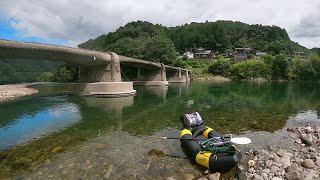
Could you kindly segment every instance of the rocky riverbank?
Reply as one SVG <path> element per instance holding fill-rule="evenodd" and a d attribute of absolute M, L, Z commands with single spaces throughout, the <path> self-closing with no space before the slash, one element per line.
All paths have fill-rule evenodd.
<path fill-rule="evenodd" d="M 267 150 L 257 149 L 250 150 L 246 153 L 245 158 L 248 163 L 241 165 L 237 165 L 240 170 L 239 179 L 272 180 L 279 180 L 283 179 L 294 180 L 298 179 L 311 180 L 320 180 L 320 166 L 320 127 L 313 125 L 308 125 L 301 127 L 292 127 L 288 128 L 288 138 L 294 138 L 294 144 L 286 148 L 273 147 L 269 146 Z"/>
<path fill-rule="evenodd" d="M 20 97 L 28 95 L 31 95 L 39 92 L 35 89 L 30 88 L 26 87 L 29 84 L 15 84 L 13 85 L 0 85 L 0 102 L 2 101 L 6 101 L 14 99 Z"/>
<path fill-rule="evenodd" d="M 206 76 L 204 77 L 199 77 L 193 78 L 193 80 L 198 81 L 205 81 L 220 82 L 227 82 L 231 81 L 231 79 L 221 76 Z"/>

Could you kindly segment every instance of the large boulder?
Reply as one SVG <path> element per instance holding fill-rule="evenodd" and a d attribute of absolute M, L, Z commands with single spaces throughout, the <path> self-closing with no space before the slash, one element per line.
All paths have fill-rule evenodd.
<path fill-rule="evenodd" d="M 302 170 L 300 170 L 296 167 L 292 165 L 292 166 L 289 167 L 285 169 L 286 173 L 285 172 L 285 177 L 289 180 L 304 180 L 304 176 Z"/>

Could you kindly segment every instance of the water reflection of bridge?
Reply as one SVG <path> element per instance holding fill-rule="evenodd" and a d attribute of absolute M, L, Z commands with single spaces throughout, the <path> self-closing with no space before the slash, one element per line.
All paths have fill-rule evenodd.
<path fill-rule="evenodd" d="M 109 98 L 99 98 L 90 96 L 82 97 L 84 101 L 88 107 L 93 107 L 102 109 L 112 116 L 115 120 L 117 122 L 115 130 L 122 130 L 123 126 L 125 125 L 124 121 L 131 121 L 137 118 L 141 115 L 146 113 L 150 110 L 154 110 L 154 108 L 152 107 L 161 108 L 160 106 L 165 106 L 166 101 L 169 88 L 166 86 L 155 87 L 153 86 L 149 86 L 147 87 L 143 87 L 143 94 L 139 94 L 139 88 L 138 93 L 134 98 L 134 96 L 123 97 Z M 134 118 L 127 120 L 123 120 L 123 109 L 133 106 L 135 102 L 134 101 L 136 97 L 137 102 L 139 99 L 148 98 L 145 96 L 154 96 L 158 97 L 156 102 L 152 102 L 155 103 L 142 111 L 144 112 L 137 112 Z M 180 97 L 184 94 L 188 92 L 188 88 L 189 84 L 174 84 L 170 90 L 173 90 L 175 95 L 172 97 L 167 97 L 169 98 Z"/>

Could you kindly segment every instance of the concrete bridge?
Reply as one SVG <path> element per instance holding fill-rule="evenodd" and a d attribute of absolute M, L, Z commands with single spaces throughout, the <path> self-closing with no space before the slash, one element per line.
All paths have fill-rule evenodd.
<path fill-rule="evenodd" d="M 9 59 L 29 59 L 44 60 L 61 61 L 80 65 L 79 83 L 70 83 L 70 91 L 77 93 L 88 95 L 121 96 L 127 96 L 137 93 L 133 88 L 133 84 L 138 85 L 168 85 L 169 82 L 187 83 L 190 81 L 191 71 L 177 67 L 173 67 L 158 63 L 122 56 L 112 52 L 103 52 L 84 49 L 67 47 L 43 44 L 12 41 L 4 40 L 0 40 L 0 58 Z M 121 69 L 130 69 L 131 74 L 127 76 L 125 72 Z"/>

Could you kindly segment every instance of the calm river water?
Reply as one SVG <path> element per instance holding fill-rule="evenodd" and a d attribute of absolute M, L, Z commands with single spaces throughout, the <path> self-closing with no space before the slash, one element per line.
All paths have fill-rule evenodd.
<path fill-rule="evenodd" d="M 207 125 L 222 133 L 244 134 L 252 139 L 254 144 L 266 144 L 280 134 L 286 126 L 294 126 L 307 123 L 318 124 L 320 119 L 317 114 L 320 110 L 320 85 L 315 83 L 262 83 L 240 82 L 214 83 L 204 82 L 193 82 L 189 84 L 171 84 L 167 87 L 136 87 L 137 95 L 132 97 L 108 98 L 85 97 L 65 94 L 63 85 L 34 85 L 41 91 L 37 95 L 23 98 L 19 100 L 0 104 L 0 177 L 20 175 L 45 162 L 49 162 L 59 153 L 78 146 L 99 136 L 112 133 L 122 133 L 131 138 L 140 138 L 154 136 L 170 136 L 177 137 L 181 126 L 179 119 L 180 114 L 189 111 L 195 110 L 199 112 Z M 171 144 L 174 148 L 171 152 L 181 155 L 179 141 Z M 124 143 L 119 140 L 119 144 Z"/>

